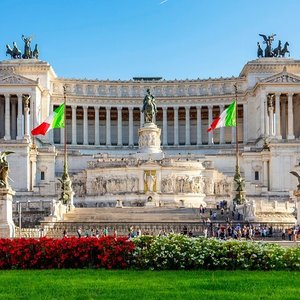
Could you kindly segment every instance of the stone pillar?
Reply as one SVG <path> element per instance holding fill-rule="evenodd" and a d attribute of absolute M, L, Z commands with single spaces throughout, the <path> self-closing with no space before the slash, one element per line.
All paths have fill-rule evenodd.
<path fill-rule="evenodd" d="M 274 112 L 273 99 L 273 95 L 269 95 L 268 102 L 269 119 L 269 134 L 272 138 L 274 135 Z"/>
<path fill-rule="evenodd" d="M 95 112 L 95 145 L 99 145 L 100 144 L 99 129 L 99 106 L 95 106 L 94 108 Z"/>
<path fill-rule="evenodd" d="M 202 145 L 202 123 L 201 112 L 202 108 L 201 106 L 197 106 L 197 145 Z"/>
<path fill-rule="evenodd" d="M 277 139 L 281 140 L 282 139 L 281 132 L 281 120 L 280 115 L 281 117 L 280 104 L 280 94 L 275 94 L 275 114 L 276 126 L 276 130 L 275 134 Z"/>
<path fill-rule="evenodd" d="M 64 145 L 62 144 L 64 144 L 65 134 L 65 128 L 60 128 L 60 144 Z"/>
<path fill-rule="evenodd" d="M 265 107 L 264 105 L 265 97 L 264 93 L 261 93 L 260 98 L 260 122 L 261 132 L 261 136 L 265 136 L 266 132 L 265 131 L 265 110 L 264 112 Z"/>
<path fill-rule="evenodd" d="M 243 105 L 243 143 L 246 144 L 248 140 L 248 105 L 249 104 L 245 103 Z"/>
<path fill-rule="evenodd" d="M 24 138 L 28 140 L 30 139 L 29 128 L 29 97 L 26 96 L 24 99 Z"/>
<path fill-rule="evenodd" d="M 168 130 L 167 113 L 168 107 L 162 107 L 163 113 L 163 146 L 167 146 L 168 144 L 168 140 L 167 136 Z"/>
<path fill-rule="evenodd" d="M 9 140 L 11 139 L 10 130 L 10 95 L 8 94 L 6 94 L 4 95 L 5 99 L 5 133 L 4 140 Z"/>
<path fill-rule="evenodd" d="M 15 236 L 15 226 L 12 217 L 13 213 L 12 212 L 12 205 L 13 195 L 16 193 L 9 188 L 0 188 L 0 208 L 1 206 L 0 213 L 0 238 L 14 238 Z"/>
<path fill-rule="evenodd" d="M 83 143 L 84 145 L 88 145 L 88 106 L 83 106 L 83 114 L 84 112 L 83 121 Z"/>
<path fill-rule="evenodd" d="M 267 99 L 265 99 L 265 104 L 264 102 L 265 110 L 264 108 L 265 118 L 265 136 L 269 136 L 270 134 L 269 120 L 268 111 L 268 106 Z"/>
<path fill-rule="evenodd" d="M 186 145 L 190 145 L 190 107 L 185 107 L 185 143 Z"/>
<path fill-rule="evenodd" d="M 224 129 L 225 129 L 224 127 L 220 127 L 220 144 L 225 144 L 225 138 Z M 220 116 L 224 110 L 224 105 L 220 105 Z"/>
<path fill-rule="evenodd" d="M 122 146 L 123 142 L 122 131 L 122 107 L 117 107 L 117 112 L 118 116 L 117 121 L 117 134 L 118 132 L 117 140 L 117 144 L 118 146 Z"/>
<path fill-rule="evenodd" d="M 178 130 L 179 132 L 178 119 L 178 112 L 179 108 L 177 107 L 172 108 L 174 109 L 174 146 L 178 146 L 179 142 L 179 134 Z"/>
<path fill-rule="evenodd" d="M 213 116 L 212 117 L 213 106 L 208 106 L 208 127 L 212 124 Z M 213 131 L 209 131 L 211 132 L 208 132 L 208 143 L 209 145 L 213 144 Z"/>
<path fill-rule="evenodd" d="M 22 125 L 23 106 L 22 100 L 23 102 L 22 95 L 23 94 L 19 94 L 17 95 L 18 101 L 18 107 L 17 124 L 17 135 L 16 139 L 19 140 L 21 140 L 23 138 Z"/>
<path fill-rule="evenodd" d="M 265 158 L 263 161 L 263 186 L 268 187 L 268 162 Z"/>
<path fill-rule="evenodd" d="M 144 125 L 144 113 L 142 112 L 142 108 L 140 108 L 140 127 L 141 129 Z"/>
<path fill-rule="evenodd" d="M 288 132 L 287 139 L 295 139 L 294 132 L 294 122 L 293 105 L 293 94 L 288 93 Z"/>
<path fill-rule="evenodd" d="M 72 145 L 77 145 L 77 117 L 76 115 L 77 107 L 76 105 L 72 105 Z"/>
<path fill-rule="evenodd" d="M 15 140 L 17 135 L 17 130 L 16 126 L 17 122 L 17 103 L 16 101 L 12 101 L 11 104 L 11 111 L 12 109 L 11 116 L 11 129 L 12 137 L 15 137 Z"/>
<path fill-rule="evenodd" d="M 134 145 L 133 136 L 133 107 L 129 107 L 128 109 L 129 113 L 129 146 L 133 146 Z"/>
<path fill-rule="evenodd" d="M 106 146 L 110 146 L 111 144 L 111 107 L 107 106 L 106 109 Z"/>

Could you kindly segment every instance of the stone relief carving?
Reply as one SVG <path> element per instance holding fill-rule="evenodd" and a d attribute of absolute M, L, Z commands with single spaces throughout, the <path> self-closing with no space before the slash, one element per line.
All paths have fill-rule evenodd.
<path fill-rule="evenodd" d="M 214 183 L 212 179 L 210 178 L 204 178 L 204 192 L 206 195 L 210 195 L 214 194 Z"/>
<path fill-rule="evenodd" d="M 232 184 L 224 179 L 222 180 L 214 183 L 214 193 L 217 195 L 230 195 L 231 191 L 231 188 Z"/>
<path fill-rule="evenodd" d="M 89 193 L 91 195 L 118 194 L 127 192 L 132 193 L 133 193 L 138 191 L 138 187 L 139 181 L 138 177 L 132 176 L 127 176 L 99 176 L 92 181 L 91 190 Z"/>
<path fill-rule="evenodd" d="M 82 197 L 86 195 L 86 182 L 85 182 L 81 180 L 75 180 L 73 181 L 72 182 L 72 187 L 75 194 L 75 196 L 80 197 Z"/>

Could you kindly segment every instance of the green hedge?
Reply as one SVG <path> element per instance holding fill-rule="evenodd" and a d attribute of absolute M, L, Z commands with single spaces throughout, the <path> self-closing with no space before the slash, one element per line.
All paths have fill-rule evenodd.
<path fill-rule="evenodd" d="M 137 268 L 144 269 L 155 269 L 159 270 L 174 269 L 217 269 L 234 270 L 238 269 L 245 270 L 300 270 L 300 247 L 295 247 L 285 248 L 276 244 L 259 243 L 257 242 L 232 240 L 228 241 L 222 241 L 215 239 L 191 238 L 181 235 L 170 235 L 166 237 L 158 237 L 144 236 L 133 239 L 135 247 L 134 254 L 134 264 Z"/>

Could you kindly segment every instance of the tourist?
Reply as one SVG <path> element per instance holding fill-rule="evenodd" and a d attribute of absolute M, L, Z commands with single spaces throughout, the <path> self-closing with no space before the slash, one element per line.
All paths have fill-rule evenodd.
<path fill-rule="evenodd" d="M 212 216 L 214 221 L 215 220 L 217 219 L 217 213 L 215 212 L 214 211 Z"/>
<path fill-rule="evenodd" d="M 285 240 L 286 238 L 286 231 L 284 228 L 282 231 L 282 235 L 281 236 L 282 240 Z"/>
<path fill-rule="evenodd" d="M 88 238 L 89 236 L 89 230 L 90 229 L 86 228 L 85 233 L 85 237 Z"/>
<path fill-rule="evenodd" d="M 106 225 L 103 231 L 103 235 L 105 236 L 108 236 L 108 228 Z"/>
<path fill-rule="evenodd" d="M 207 227 L 205 227 L 203 232 L 204 234 L 204 238 L 207 238 L 208 236 L 208 231 Z"/>
<path fill-rule="evenodd" d="M 63 233 L 63 238 L 67 238 L 67 232 L 66 228 L 64 228 Z"/>
<path fill-rule="evenodd" d="M 99 238 L 99 229 L 97 227 L 96 232 L 96 238 Z"/>
<path fill-rule="evenodd" d="M 77 230 L 78 239 L 79 238 L 81 238 L 82 232 L 82 230 L 80 226 Z"/>

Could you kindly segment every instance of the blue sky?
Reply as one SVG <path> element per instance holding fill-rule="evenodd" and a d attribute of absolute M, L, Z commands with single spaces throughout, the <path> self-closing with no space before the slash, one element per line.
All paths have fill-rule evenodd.
<path fill-rule="evenodd" d="M 256 58 L 256 43 L 263 40 L 257 34 L 262 33 L 267 35 L 277 33 L 273 46 L 277 46 L 278 40 L 289 41 L 292 58 L 300 58 L 299 16 L 300 10 L 300 1 L 296 0 L 251 1 L 237 0 L 89 0 L 38 0 L 23 1 L 16 0 L 12 1 L 1 1 L 0 60 L 8 59 L 5 55 L 5 45 L 16 41 L 22 52 L 24 44 L 20 35 L 34 36 L 32 44 L 39 43 L 40 59 L 50 63 L 59 77 L 97 79 L 117 79 L 128 80 L 135 76 L 160 76 L 166 79 L 196 79 L 237 76 L 246 62 Z"/>

